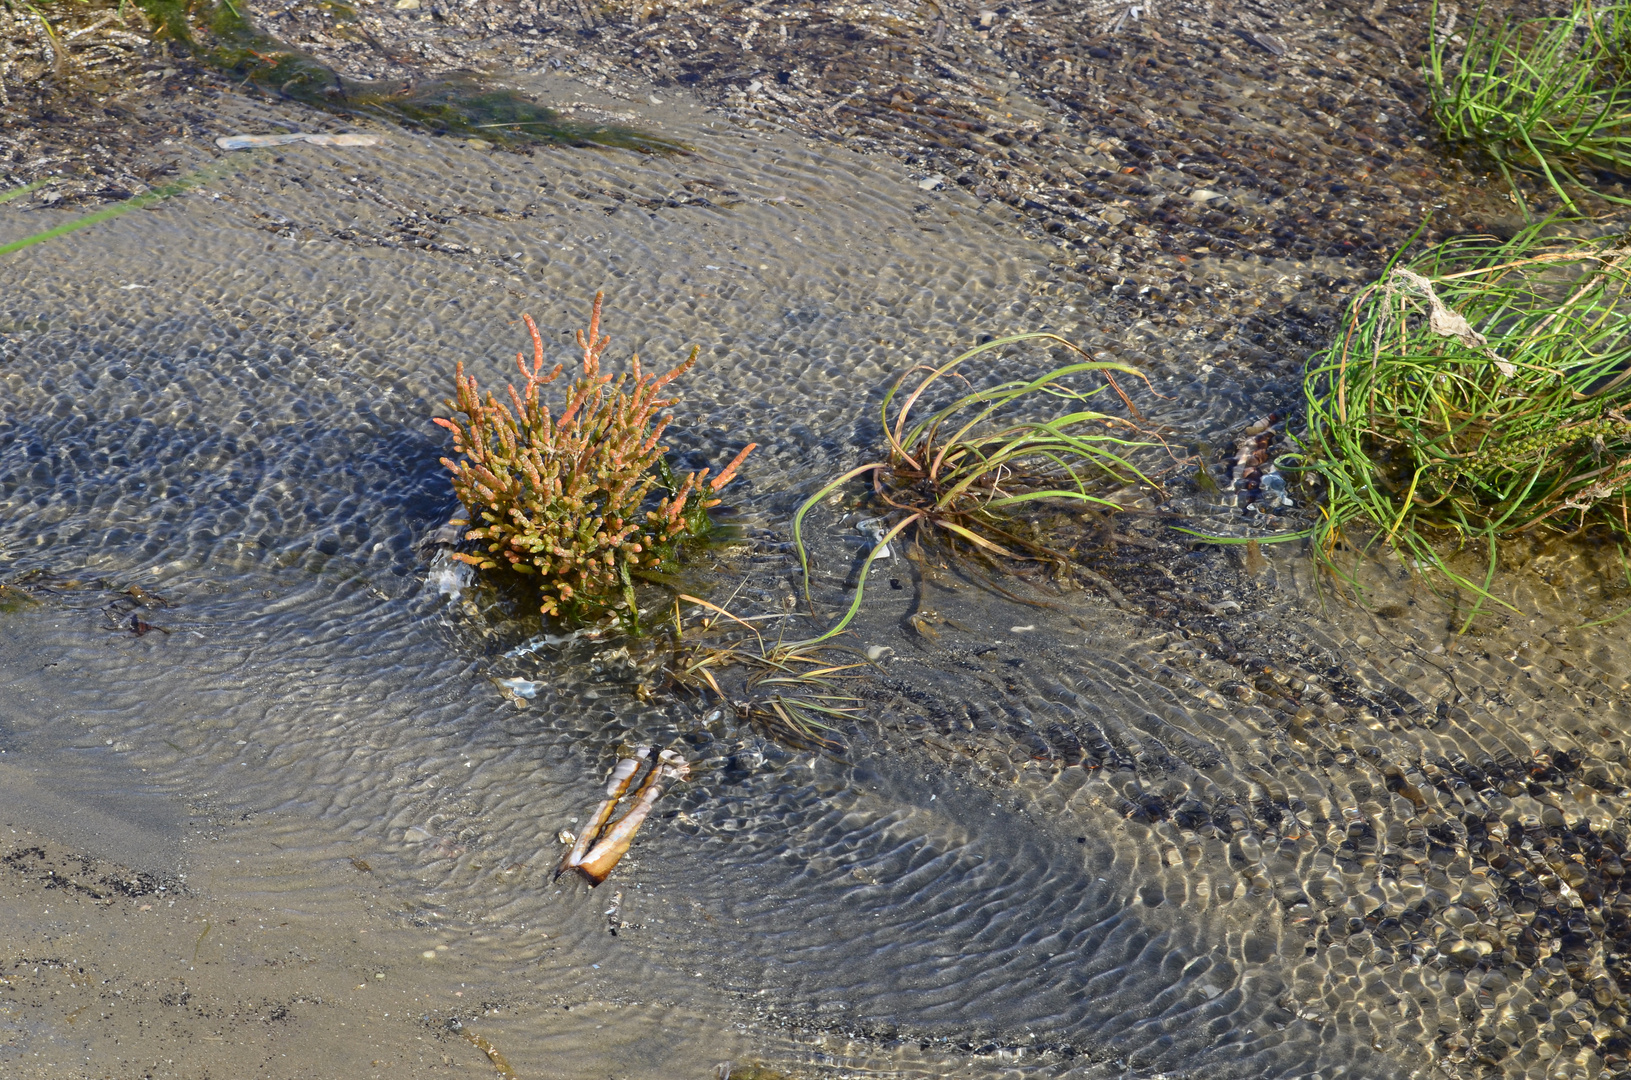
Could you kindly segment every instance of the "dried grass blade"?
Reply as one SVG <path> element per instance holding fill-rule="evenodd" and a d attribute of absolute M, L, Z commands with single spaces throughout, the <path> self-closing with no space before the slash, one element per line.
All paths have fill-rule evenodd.
<path fill-rule="evenodd" d="M 751 631 L 759 640 L 762 648 L 763 642 L 757 629 L 748 621 L 738 616 L 724 608 L 705 600 L 683 593 L 679 593 L 676 598 L 681 601 L 698 605 L 712 611 L 741 625 Z"/>

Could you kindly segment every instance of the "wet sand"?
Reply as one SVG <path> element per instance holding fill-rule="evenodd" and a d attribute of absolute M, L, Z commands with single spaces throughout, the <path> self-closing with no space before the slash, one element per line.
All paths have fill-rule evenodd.
<path fill-rule="evenodd" d="M 916 164 L 762 124 L 670 84 L 595 84 L 550 68 L 514 81 L 590 115 L 651 126 L 697 148 L 689 158 L 563 149 L 521 155 L 380 127 L 382 148 L 244 154 L 200 189 L 0 263 L 0 577 L 9 587 L 0 617 L 1 1068 L 26 1076 L 331 1076 L 502 1072 L 454 1019 L 523 1076 L 705 1076 L 760 1061 L 791 1076 L 1343 1076 L 1611 1074 L 1626 1067 L 1627 922 L 1619 891 L 1626 820 L 1625 645 L 1615 627 L 1582 627 L 1631 603 L 1609 552 L 1574 546 L 1521 552 L 1502 579 L 1521 615 L 1491 615 L 1471 636 L 1394 561 L 1376 565 L 1368 612 L 1311 578 L 1303 552 L 1196 546 L 1169 527 L 1260 528 L 1181 471 L 1142 513 L 1079 521 L 1080 589 L 1019 580 L 1016 603 L 948 565 L 900 563 L 878 573 L 854 639 L 891 651 L 858 690 L 868 708 L 835 758 L 789 747 L 687 695 L 635 693 L 658 676 L 638 649 L 524 647 L 526 630 L 436 586 L 423 545 L 452 510 L 433 413 L 457 358 L 490 383 L 503 377 L 529 311 L 561 354 L 594 289 L 607 289 L 614 353 L 660 361 L 703 345 L 670 441 L 688 468 L 723 462 L 750 438 L 762 444 L 731 500 L 749 538 L 709 568 L 745 613 L 773 614 L 800 589 L 785 522 L 805 493 L 876 451 L 875 406 L 894 373 L 988 334 L 1049 327 L 1148 372 L 1140 407 L 1214 454 L 1266 411 L 1294 400 L 1293 372 L 1371 256 L 1322 250 L 1168 252 L 1194 223 L 1163 221 L 1157 193 L 1091 206 L 1104 259 L 1180 261 L 1134 290 L 1078 270 L 1079 243 L 973 183 L 924 186 Z M 619 748 L 641 740 L 681 745 L 697 770 L 601 890 L 552 881 L 559 831 L 585 812 Z M 213 134 L 339 123 L 292 105 L 213 90 L 205 120 L 170 138 L 181 171 L 211 164 Z M 815 595 L 824 614 L 841 606 L 858 543 L 847 504 L 814 515 Z M 66 221 L 75 210 L 36 201 L 0 207 L 0 241 Z M 1299 196 L 1252 190 L 1239 203 L 1292 214 Z M 503 696 L 494 679 L 539 681 L 535 700 Z M 1373 173 L 1345 197 L 1392 199 Z"/>

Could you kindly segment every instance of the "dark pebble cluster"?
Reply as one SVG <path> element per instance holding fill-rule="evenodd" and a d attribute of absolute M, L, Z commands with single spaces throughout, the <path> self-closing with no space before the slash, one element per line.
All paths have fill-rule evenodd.
<path fill-rule="evenodd" d="M 1286 419 L 1278 413 L 1271 413 L 1246 427 L 1243 434 L 1234 440 L 1233 452 L 1225 452 L 1221 465 L 1224 499 L 1223 505 L 1252 509 L 1271 514 L 1292 504 L 1286 489 L 1285 479 L 1277 470 L 1275 459 L 1292 447 L 1284 431 L 1275 428 Z"/>

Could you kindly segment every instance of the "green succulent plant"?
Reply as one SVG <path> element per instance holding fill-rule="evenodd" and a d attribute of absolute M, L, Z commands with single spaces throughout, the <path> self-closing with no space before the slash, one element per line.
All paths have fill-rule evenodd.
<path fill-rule="evenodd" d="M 460 361 L 456 369 L 456 398 L 445 403 L 465 420 L 436 417 L 435 422 L 453 432 L 457 460 L 441 459 L 452 473 L 455 492 L 469 513 L 467 536 L 479 549 L 454 556 L 482 570 L 510 570 L 535 578 L 541 594 L 540 610 L 547 616 L 587 617 L 616 609 L 626 621 L 637 621 L 633 580 L 667 562 L 683 539 L 709 531 L 708 511 L 756 444 L 747 444 L 716 477 L 705 468 L 679 478 L 666 466 L 661 438 L 670 421 L 661 411 L 673 402 L 660 396 L 663 388 L 695 366 L 698 351 L 664 375 L 647 373 L 635 354 L 628 374 L 601 373 L 601 356 L 610 339 L 600 334 L 603 294 L 596 293 L 588 330 L 577 332 L 583 371 L 569 386 L 560 412 L 554 415 L 540 391 L 563 373 L 564 364 L 545 372 L 543 342 L 530 316 L 524 316 L 535 349 L 531 365 L 518 353 L 521 388 L 507 386 L 507 403 L 489 391 L 485 397 Z M 666 492 L 652 507 L 648 500 L 660 483 Z"/>

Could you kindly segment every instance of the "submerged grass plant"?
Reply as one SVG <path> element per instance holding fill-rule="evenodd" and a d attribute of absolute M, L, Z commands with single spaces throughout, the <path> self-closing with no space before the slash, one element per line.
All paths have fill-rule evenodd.
<path fill-rule="evenodd" d="M 681 594 L 675 602 L 675 641 L 688 643 L 679 649 L 672 671 L 676 683 L 692 691 L 710 691 L 740 719 L 759 724 L 771 737 L 792 746 L 835 753 L 842 751 L 835 724 L 860 715 L 859 699 L 844 692 L 842 680 L 855 677 L 853 673 L 869 663 L 830 643 L 808 641 L 768 643 L 753 623 L 707 601 Z M 688 639 L 679 624 L 679 600 L 704 607 L 712 613 Z M 730 695 L 716 676 L 731 668 L 744 668 L 748 673 L 737 696 Z M 746 629 L 752 638 L 742 635 L 723 644 L 708 644 L 708 638 L 718 630 L 729 629 L 725 621 Z"/>
<path fill-rule="evenodd" d="M 232 172 L 242 164 L 224 158 L 208 164 L 200 169 L 119 202 L 110 204 L 42 231 L 0 245 L 0 257 L 32 246 L 123 215 L 133 210 L 143 208 L 180 194 Z M 42 185 L 42 181 L 0 194 L 0 204 Z"/>
<path fill-rule="evenodd" d="M 1568 15 L 1531 19 L 1486 20 L 1481 11 L 1465 32 L 1464 47 L 1452 24 L 1441 29 L 1435 2 L 1424 74 L 1430 91 L 1432 115 L 1450 142 L 1475 145 L 1493 157 L 1520 202 L 1523 195 L 1513 179 L 1513 169 L 1539 173 L 1569 209 L 1576 209 L 1570 190 L 1589 189 L 1605 200 L 1625 204 L 1631 201 L 1605 193 L 1589 174 L 1596 169 L 1631 173 L 1631 79 L 1626 50 L 1631 41 L 1631 3 L 1574 0 Z"/>
<path fill-rule="evenodd" d="M 1494 570 L 1498 538 L 1543 529 L 1569 533 L 1594 527 L 1631 535 L 1631 297 L 1631 249 L 1625 237 L 1590 239 L 1549 237 L 1536 225 L 1509 240 L 1470 238 L 1443 244 L 1407 266 L 1395 265 L 1354 299 L 1342 338 L 1310 361 L 1305 383 L 1309 422 L 1298 457 L 1326 486 L 1323 515 L 1315 530 L 1319 557 L 1331 568 L 1340 539 L 1363 551 L 1381 541 L 1485 601 Z M 1479 582 L 1451 569 L 1440 540 L 1487 544 L 1487 569 Z"/>
<path fill-rule="evenodd" d="M 881 460 L 858 466 L 825 485 L 801 505 L 793 519 L 794 540 L 808 588 L 809 564 L 800 527 L 809 511 L 831 493 L 859 477 L 870 476 L 882 512 L 877 541 L 865 559 L 852 602 L 840 621 L 812 642 L 826 641 L 842 631 L 859 610 L 870 565 L 903 533 L 922 543 L 938 540 L 984 557 L 1063 563 L 1067 557 L 1016 529 L 1010 515 L 1019 507 L 1044 499 L 1121 508 L 1103 494 L 1107 484 L 1153 483 L 1123 455 L 1152 444 L 1114 434 L 1118 430 L 1142 433 L 1133 421 L 1078 406 L 1110 388 L 1120 395 L 1135 417 L 1139 415 L 1114 380 L 1113 371 L 1138 376 L 1136 369 L 1117 363 L 1087 359 L 1060 366 L 1034 378 L 1013 380 L 966 393 L 929 412 L 926 399 L 954 380 L 966 380 L 961 369 L 975 359 L 1013 345 L 1045 342 L 1087 356 L 1076 345 L 1052 333 L 1028 333 L 997 339 L 969 350 L 938 367 L 919 365 L 900 375 L 883 400 L 880 412 L 888 450 Z M 1033 406 L 1046 397 L 1068 402 L 1069 410 L 1049 420 L 1011 419 L 1004 411 Z M 1086 391 L 1071 383 L 1090 373 L 1104 376 L 1105 384 Z M 925 374 L 907 391 L 907 381 L 917 372 Z"/>
<path fill-rule="evenodd" d="M 583 371 L 569 386 L 560 414 L 553 414 L 540 390 L 561 375 L 564 364 L 544 373 L 543 341 L 530 317 L 525 318 L 535 351 L 531 366 L 517 353 L 522 390 L 509 385 L 506 403 L 490 392 L 483 398 L 475 378 L 456 365 L 456 399 L 445 404 L 466 419 L 434 419 L 453 433 L 458 462 L 444 458 L 457 495 L 470 514 L 466 539 L 478 543 L 478 551 L 453 556 L 482 570 L 512 570 L 537 581 L 544 615 L 583 618 L 613 610 L 630 626 L 638 626 L 633 581 L 667 562 L 683 538 L 700 536 L 711 528 L 707 512 L 755 445 L 750 443 L 712 480 L 706 468 L 677 479 L 664 462 L 660 440 L 670 420 L 659 413 L 672 402 L 659 396 L 665 386 L 695 366 L 697 352 L 663 375 L 646 372 L 635 354 L 628 375 L 601 373 L 601 356 L 610 338 L 599 334 L 603 294 L 596 294 L 587 331 L 577 332 Z M 653 507 L 645 508 L 660 480 L 667 493 Z"/>

